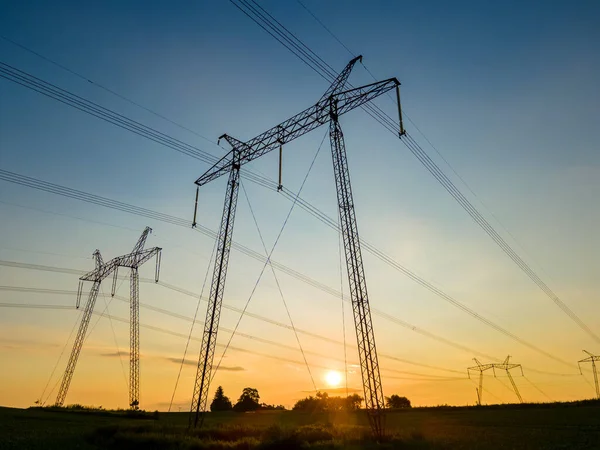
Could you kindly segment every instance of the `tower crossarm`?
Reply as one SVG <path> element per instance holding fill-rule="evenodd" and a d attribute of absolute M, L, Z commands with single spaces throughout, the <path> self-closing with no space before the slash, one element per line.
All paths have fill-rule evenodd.
<path fill-rule="evenodd" d="M 339 74 L 321 98 L 321 100 L 326 99 L 335 94 L 343 90 L 350 74 L 356 62 L 362 62 L 362 55 L 359 55 L 351 60 L 346 66 L 343 71 Z"/>
<path fill-rule="evenodd" d="M 155 247 L 149 249 L 143 250 L 138 252 L 125 255 L 116 258 L 118 266 L 123 267 L 136 268 L 142 265 L 150 259 L 155 255 L 163 249 L 159 247 Z"/>
<path fill-rule="evenodd" d="M 79 278 L 82 281 L 86 281 L 99 282 L 103 280 L 111 274 L 118 266 L 119 258 L 115 258 L 105 263 L 101 262 L 99 266 L 95 269 L 93 271 L 89 272 Z"/>
<path fill-rule="evenodd" d="M 234 148 L 217 162 L 195 182 L 199 187 L 229 172 L 233 162 L 234 152 L 239 152 L 239 162 L 240 166 L 249 162 L 277 148 L 281 145 L 289 142 L 329 122 L 332 101 L 336 103 L 336 112 L 338 117 L 386 93 L 400 85 L 399 81 L 395 77 L 386 80 L 340 92 L 335 93 L 327 97 L 322 98 L 314 105 L 285 121 L 244 143 L 226 134 L 222 135 L 221 139 L 227 140 Z"/>
<path fill-rule="evenodd" d="M 469 371 L 473 370 L 474 371 L 485 371 L 493 368 L 494 366 L 494 364 L 483 364 L 475 366 L 471 367 L 468 367 L 467 370 Z"/>
<path fill-rule="evenodd" d="M 148 236 L 152 231 L 151 227 L 146 227 L 134 247 L 131 253 L 132 254 L 138 253 L 139 252 L 143 249 Z"/>

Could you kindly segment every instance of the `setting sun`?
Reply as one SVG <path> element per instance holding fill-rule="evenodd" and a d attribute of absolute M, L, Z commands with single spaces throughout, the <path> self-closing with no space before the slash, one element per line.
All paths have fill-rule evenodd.
<path fill-rule="evenodd" d="M 325 380 L 328 385 L 332 387 L 334 387 L 339 386 L 342 380 L 342 375 L 340 372 L 336 371 L 329 371 L 325 376 Z"/>

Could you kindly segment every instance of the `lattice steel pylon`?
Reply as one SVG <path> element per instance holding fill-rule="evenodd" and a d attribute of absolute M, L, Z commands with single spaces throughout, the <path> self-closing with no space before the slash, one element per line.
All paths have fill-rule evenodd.
<path fill-rule="evenodd" d="M 83 286 L 83 281 L 92 281 L 93 283 L 84 309 L 79 327 L 69 359 L 61 383 L 57 396 L 55 404 L 62 407 L 67 394 L 87 331 L 93 310 L 100 288 L 100 283 L 116 269 L 116 265 L 111 263 L 104 264 L 100 251 L 96 250 L 93 254 L 95 262 L 95 270 L 81 276 L 77 293 L 76 307 L 79 309 Z"/>
<path fill-rule="evenodd" d="M 600 356 L 591 353 L 585 350 L 582 351 L 590 356 L 577 362 L 581 373 L 583 375 L 581 368 L 581 363 L 586 362 L 591 362 L 592 368 L 595 384 L 596 396 L 600 401 L 600 388 L 597 371 L 596 361 L 600 361 Z"/>
<path fill-rule="evenodd" d="M 118 266 L 115 270 L 111 295 L 114 296 L 116 289 L 116 281 L 118 276 L 118 267 L 123 267 L 127 267 L 131 269 L 130 276 L 130 368 L 129 391 L 129 403 L 131 409 L 139 409 L 139 397 L 140 369 L 139 348 L 140 344 L 139 333 L 139 267 L 156 255 L 155 282 L 158 282 L 159 278 L 161 257 L 161 248 L 155 247 L 144 250 L 145 243 L 148 236 L 152 231 L 151 227 L 146 227 L 133 249 L 131 253 L 118 258 Z"/>
<path fill-rule="evenodd" d="M 523 403 L 523 400 L 516 385 L 512 376 L 510 372 L 511 369 L 519 368 L 523 376 L 523 370 L 521 364 L 512 364 L 509 362 L 510 358 L 509 354 L 504 361 L 500 364 L 493 364 L 494 375 L 495 377 L 495 370 L 496 368 L 500 369 L 505 370 L 514 390 L 515 393 L 521 403 Z"/>
<path fill-rule="evenodd" d="M 470 379 L 470 371 L 479 371 L 479 386 L 476 390 L 477 396 L 477 403 L 480 407 L 482 405 L 483 391 L 483 372 L 490 369 L 493 369 L 493 364 L 481 364 L 477 358 L 473 358 L 477 365 L 472 367 L 467 368 L 468 376 Z"/>
<path fill-rule="evenodd" d="M 477 365 L 472 367 L 467 368 L 469 379 L 471 371 L 480 371 L 479 382 L 479 388 L 477 389 L 478 405 L 482 406 L 483 386 L 483 372 L 487 370 L 491 369 L 496 377 L 495 369 L 505 370 L 515 393 L 521 404 L 523 400 L 509 370 L 516 368 L 520 368 L 523 376 L 523 370 L 521 364 L 512 364 L 509 362 L 510 358 L 509 354 L 502 363 L 497 363 L 481 364 L 475 357 L 474 360 Z"/>
<path fill-rule="evenodd" d="M 156 280 L 157 282 L 160 266 L 160 248 L 156 247 L 148 250 L 142 250 L 146 239 L 151 229 L 146 228 L 139 239 L 132 253 L 115 258 L 105 263 L 102 258 L 99 250 L 94 251 L 95 269 L 81 277 L 77 293 L 76 308 L 80 306 L 83 284 L 84 280 L 93 282 L 82 316 L 78 331 L 57 396 L 55 404 L 60 407 L 64 404 L 83 344 L 86 338 L 87 331 L 95 303 L 99 293 L 101 282 L 112 273 L 114 276 L 111 295 L 115 295 L 118 266 L 132 267 L 132 304 L 131 309 L 132 327 L 132 337 L 135 333 L 135 342 L 137 365 L 135 376 L 137 389 L 136 400 L 139 394 L 139 308 L 137 268 L 155 254 L 157 255 Z M 131 386 L 134 384 L 130 382 L 130 401 L 131 399 Z M 135 265 L 135 283 L 133 273 Z M 134 325 L 137 331 L 133 332 Z M 133 288 L 135 284 L 135 294 Z"/>
<path fill-rule="evenodd" d="M 191 406 L 190 426 L 196 426 L 201 418 L 207 402 L 219 321 L 231 242 L 239 182 L 239 173 L 241 166 L 275 149 L 281 150 L 283 145 L 329 122 L 331 143 L 340 215 L 358 344 L 366 406 L 374 435 L 380 439 L 384 432 L 383 418 L 384 402 L 364 272 L 344 143 L 339 121 L 340 116 L 396 88 L 399 117 L 399 136 L 404 135 L 399 97 L 399 82 L 395 77 L 356 88 L 346 89 L 346 82 L 356 62 L 363 59 L 359 56 L 351 60 L 330 86 L 317 103 L 298 114 L 248 141 L 242 142 L 226 134 L 220 136 L 233 148 L 194 183 L 199 187 L 227 173 L 229 178 L 218 240 L 217 255 L 214 268 L 211 289 Z M 194 225 L 196 215 L 194 209 Z"/>

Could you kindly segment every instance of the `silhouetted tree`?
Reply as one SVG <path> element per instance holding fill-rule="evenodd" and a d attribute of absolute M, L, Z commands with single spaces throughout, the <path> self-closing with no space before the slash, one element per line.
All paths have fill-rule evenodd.
<path fill-rule="evenodd" d="M 248 387 L 245 387 L 243 391 L 237 402 L 233 407 L 234 411 L 243 412 L 252 411 L 257 411 L 260 407 L 260 397 L 257 389 Z"/>
<path fill-rule="evenodd" d="M 354 394 L 347 397 L 331 397 L 326 393 L 318 392 L 315 396 L 309 396 L 296 402 L 296 403 L 292 409 L 296 410 L 316 412 L 325 411 L 331 411 L 354 410 L 359 409 L 363 399 L 358 394 Z"/>
<path fill-rule="evenodd" d="M 271 404 L 261 403 L 259 409 L 262 410 L 285 410 L 286 408 L 282 405 L 275 405 Z"/>
<path fill-rule="evenodd" d="M 360 395 L 356 394 L 352 394 L 352 395 L 347 396 L 345 400 L 346 402 L 346 409 L 351 410 L 356 410 L 360 409 L 363 399 Z"/>
<path fill-rule="evenodd" d="M 228 411 L 232 409 L 232 404 L 229 398 L 224 395 L 224 391 L 221 385 L 216 390 L 214 398 L 210 406 L 210 410 L 214 412 L 215 411 Z"/>
<path fill-rule="evenodd" d="M 394 394 L 389 397 L 386 397 L 386 407 L 392 409 L 396 409 L 411 408 L 411 403 L 408 398 L 399 396 Z"/>

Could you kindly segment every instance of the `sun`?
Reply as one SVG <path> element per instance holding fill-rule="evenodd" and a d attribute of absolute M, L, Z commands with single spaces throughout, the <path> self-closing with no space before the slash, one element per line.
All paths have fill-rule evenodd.
<path fill-rule="evenodd" d="M 342 375 L 340 372 L 331 370 L 331 371 L 327 372 L 325 376 L 325 380 L 327 384 L 331 387 L 334 387 L 339 386 L 342 380 Z"/>

